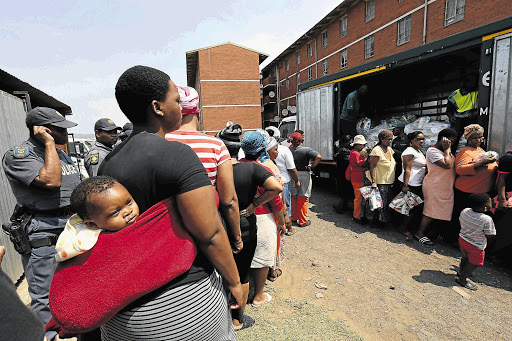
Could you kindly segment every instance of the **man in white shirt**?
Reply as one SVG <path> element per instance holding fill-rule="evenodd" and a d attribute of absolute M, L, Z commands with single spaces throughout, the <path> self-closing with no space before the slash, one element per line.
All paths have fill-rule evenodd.
<path fill-rule="evenodd" d="M 278 144 L 278 156 L 274 161 L 281 173 L 282 179 L 284 183 L 283 192 L 287 208 L 286 217 L 286 222 L 287 230 L 286 235 L 291 235 L 295 233 L 295 228 L 291 224 L 291 186 L 300 186 L 297 172 L 292 153 L 291 152 L 288 147 Z M 280 137 L 280 133 L 279 129 L 273 126 L 268 126 L 265 130 L 279 142 Z"/>

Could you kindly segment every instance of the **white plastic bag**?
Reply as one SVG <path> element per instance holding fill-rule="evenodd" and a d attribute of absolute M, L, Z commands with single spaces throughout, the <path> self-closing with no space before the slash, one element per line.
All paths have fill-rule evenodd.
<path fill-rule="evenodd" d="M 371 195 L 369 199 L 369 202 L 370 210 L 373 211 L 376 209 L 382 208 L 383 207 L 383 203 L 381 195 L 379 190 L 377 189 L 379 188 L 372 188 Z"/>
<path fill-rule="evenodd" d="M 420 204 L 424 202 L 419 196 L 409 191 L 406 193 L 401 192 L 390 202 L 389 207 L 400 213 L 408 216 L 411 209 Z"/>

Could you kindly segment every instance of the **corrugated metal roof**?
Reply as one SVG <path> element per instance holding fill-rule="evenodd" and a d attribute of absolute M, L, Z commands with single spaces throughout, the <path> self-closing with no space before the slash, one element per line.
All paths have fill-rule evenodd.
<path fill-rule="evenodd" d="M 0 90 L 11 94 L 15 91 L 26 91 L 29 93 L 32 107 L 43 106 L 52 108 L 56 110 L 65 115 L 71 115 L 72 111 L 70 106 L 60 101 L 38 89 L 10 74 L 5 71 L 0 69 Z"/>

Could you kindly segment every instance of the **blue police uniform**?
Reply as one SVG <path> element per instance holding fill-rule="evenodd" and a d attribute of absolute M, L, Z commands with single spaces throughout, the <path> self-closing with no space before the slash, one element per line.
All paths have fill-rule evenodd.
<path fill-rule="evenodd" d="M 106 157 L 113 149 L 107 146 L 100 142 L 95 141 L 93 145 L 85 157 L 85 167 L 89 176 L 90 177 L 97 176 L 98 170 L 102 162 Z"/>
<path fill-rule="evenodd" d="M 62 172 L 61 188 L 45 189 L 31 184 L 38 175 L 45 162 L 45 147 L 32 137 L 19 145 L 10 149 L 4 156 L 2 160 L 3 168 L 18 203 L 32 210 L 34 215 L 28 230 L 29 238 L 32 248 L 31 254 L 22 255 L 22 261 L 32 302 L 31 303 L 32 311 L 46 324 L 51 317 L 48 301 L 48 296 L 51 280 L 56 267 L 55 252 L 55 245 L 57 237 L 63 229 L 71 213 L 69 209 L 71 193 L 80 181 L 79 171 L 69 156 L 62 149 L 56 148 L 60 160 Z M 50 340 L 56 335 L 45 334 Z"/>

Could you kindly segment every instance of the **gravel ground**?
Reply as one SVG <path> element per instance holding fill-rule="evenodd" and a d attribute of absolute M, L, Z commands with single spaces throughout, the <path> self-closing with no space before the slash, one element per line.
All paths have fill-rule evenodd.
<path fill-rule="evenodd" d="M 512 278 L 505 270 L 488 263 L 474 272 L 473 282 L 478 285 L 478 290 L 473 292 L 456 285 L 453 279 L 460 260 L 460 251 L 450 246 L 439 244 L 432 248 L 425 247 L 416 242 L 406 242 L 404 237 L 392 228 L 376 231 L 352 223 L 350 214 L 340 215 L 335 213 L 331 206 L 337 197 L 315 183 L 310 205 L 311 226 L 299 229 L 295 235 L 286 237 L 286 259 L 283 265 L 283 275 L 273 283 L 267 282 L 267 288 L 273 299 L 269 304 L 256 308 L 248 306 L 246 313 L 256 319 L 256 324 L 251 328 L 237 332 L 238 340 L 452 340 L 512 340 Z"/>
<path fill-rule="evenodd" d="M 311 226 L 297 229 L 297 234 L 286 237 L 286 259 L 283 265 L 283 275 L 274 282 L 267 282 L 267 290 L 273 297 L 272 302 L 256 308 L 249 305 L 245 313 L 255 318 L 256 323 L 253 327 L 237 332 L 238 341 L 267 340 L 512 340 L 512 277 L 503 269 L 488 263 L 474 272 L 473 282 L 480 287 L 475 293 L 456 285 L 453 280 L 460 258 L 460 251 L 441 243 L 432 248 L 423 247 L 416 242 L 406 242 L 402 235 L 391 228 L 377 232 L 351 222 L 350 214 L 340 215 L 335 213 L 331 206 L 337 197 L 324 187 L 314 184 L 309 216 L 312 222 Z M 27 306 L 30 301 L 25 282 L 17 290 Z"/>

